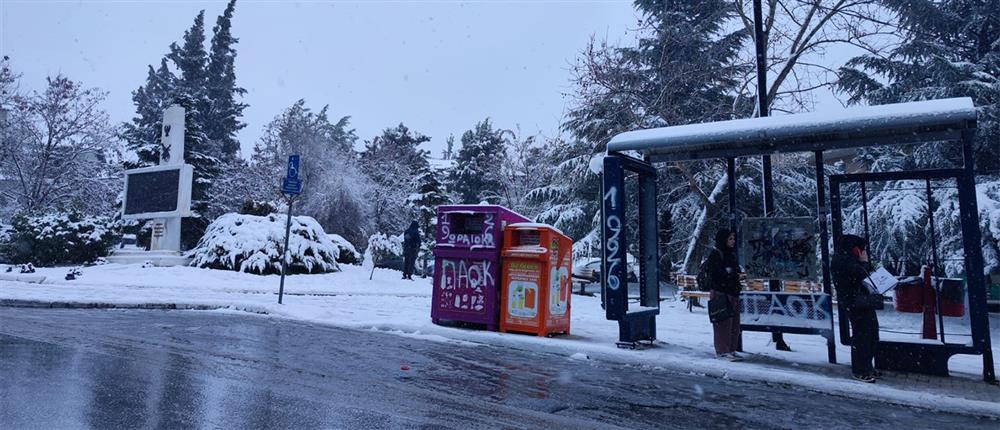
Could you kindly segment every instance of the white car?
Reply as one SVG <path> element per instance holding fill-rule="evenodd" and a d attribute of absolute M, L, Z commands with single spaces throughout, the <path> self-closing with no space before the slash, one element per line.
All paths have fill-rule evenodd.
<path fill-rule="evenodd" d="M 576 282 L 600 282 L 600 278 L 602 266 L 602 262 L 600 258 L 586 258 L 574 261 L 572 276 Z M 627 258 L 629 270 L 628 282 L 637 282 L 638 266 L 635 257 L 629 254 Z"/>

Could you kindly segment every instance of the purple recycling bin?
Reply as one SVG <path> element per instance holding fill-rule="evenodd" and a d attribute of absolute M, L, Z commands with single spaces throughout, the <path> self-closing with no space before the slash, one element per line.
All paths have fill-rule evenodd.
<path fill-rule="evenodd" d="M 523 216 L 503 207 L 494 205 L 450 205 L 437 207 L 436 245 L 433 252 L 435 257 L 433 283 L 431 319 L 436 324 L 443 322 L 462 322 L 484 325 L 488 330 L 497 331 L 499 324 L 500 251 L 502 247 L 503 229 L 508 224 L 530 221 Z"/>

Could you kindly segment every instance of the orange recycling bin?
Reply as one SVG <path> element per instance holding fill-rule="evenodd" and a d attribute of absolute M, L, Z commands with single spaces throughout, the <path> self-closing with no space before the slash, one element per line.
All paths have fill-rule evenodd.
<path fill-rule="evenodd" d="M 504 247 L 501 252 L 502 267 L 501 276 L 501 311 L 499 328 L 501 332 L 520 332 L 546 336 L 557 333 L 570 334 L 570 316 L 572 240 L 549 225 L 530 223 L 515 223 L 504 227 Z"/>

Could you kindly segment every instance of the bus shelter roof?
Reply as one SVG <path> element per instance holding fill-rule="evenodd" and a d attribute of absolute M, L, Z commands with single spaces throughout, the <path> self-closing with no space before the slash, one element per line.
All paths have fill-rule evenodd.
<path fill-rule="evenodd" d="M 818 112 L 675 126 L 626 132 L 614 136 L 608 144 L 608 152 L 638 151 L 654 162 L 752 156 L 757 155 L 815 151 L 959 139 L 963 129 L 975 128 L 976 111 L 971 99 L 966 97 L 873 106 L 856 107 L 836 112 Z"/>

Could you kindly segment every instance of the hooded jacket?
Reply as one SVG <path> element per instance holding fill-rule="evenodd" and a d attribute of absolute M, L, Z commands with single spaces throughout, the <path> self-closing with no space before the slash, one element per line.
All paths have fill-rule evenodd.
<path fill-rule="evenodd" d="M 722 229 L 715 235 L 715 248 L 710 253 L 706 262 L 706 267 L 709 272 L 711 283 L 710 289 L 716 291 L 724 293 L 731 296 L 738 296 L 742 289 L 739 279 L 741 271 L 736 254 L 735 248 L 729 248 L 727 245 L 728 238 L 731 233 L 729 229 Z"/>
<path fill-rule="evenodd" d="M 853 307 L 857 296 L 870 293 L 863 283 L 870 271 L 867 264 L 858 260 L 856 256 L 852 254 L 852 249 L 857 247 L 863 250 L 867 248 L 867 244 L 863 238 L 853 235 L 843 235 L 837 243 L 835 254 L 831 260 L 831 270 L 838 301 L 849 309 Z"/>
<path fill-rule="evenodd" d="M 420 239 L 420 235 L 418 223 L 416 221 L 412 221 L 408 229 L 404 233 L 403 250 L 405 254 L 415 255 L 419 250 L 421 240 Z"/>

